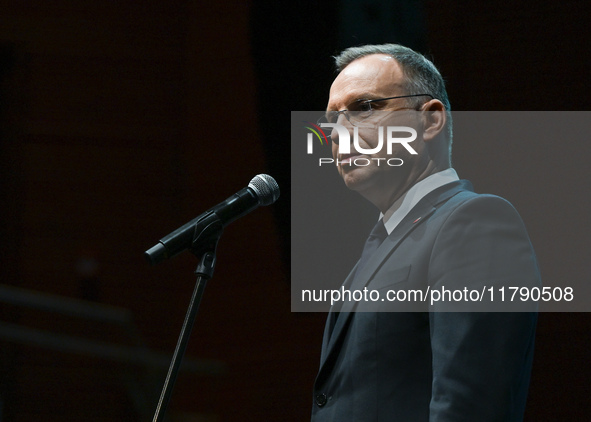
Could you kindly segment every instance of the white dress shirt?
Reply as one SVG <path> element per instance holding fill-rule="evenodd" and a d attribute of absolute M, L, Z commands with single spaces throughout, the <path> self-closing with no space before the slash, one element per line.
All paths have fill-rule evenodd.
<path fill-rule="evenodd" d="M 446 184 L 459 180 L 457 173 L 453 168 L 449 168 L 440 172 L 431 175 L 412 186 L 408 191 L 395 201 L 391 207 L 387 210 L 385 214 L 380 214 L 380 218 L 383 218 L 385 227 L 389 235 L 415 205 L 423 198 L 431 192 L 440 187 Z"/>

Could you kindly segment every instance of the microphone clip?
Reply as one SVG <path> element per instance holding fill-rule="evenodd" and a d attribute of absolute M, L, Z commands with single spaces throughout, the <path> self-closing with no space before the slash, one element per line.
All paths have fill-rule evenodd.
<path fill-rule="evenodd" d="M 192 243 L 189 249 L 199 260 L 199 264 L 195 272 L 197 275 L 201 275 L 208 279 L 212 278 L 216 260 L 216 251 L 218 242 L 223 232 L 223 224 L 217 215 L 212 211 L 199 220 L 195 225 Z"/>

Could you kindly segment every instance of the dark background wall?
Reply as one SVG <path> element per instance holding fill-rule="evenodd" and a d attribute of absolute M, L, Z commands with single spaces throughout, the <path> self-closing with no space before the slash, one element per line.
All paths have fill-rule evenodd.
<path fill-rule="evenodd" d="M 330 56 L 346 46 L 370 42 L 402 42 L 432 56 L 447 80 L 454 110 L 589 110 L 587 17 L 583 1 L 506 3 L 445 1 L 353 2 L 220 2 L 215 5 L 197 1 L 105 2 L 2 1 L 0 33 L 1 82 L 0 217 L 1 283 L 75 299 L 130 310 L 143 345 L 168 356 L 173 349 L 194 283 L 194 259 L 188 254 L 151 268 L 143 261 L 142 252 L 165 234 L 246 185 L 256 173 L 269 172 L 279 181 L 283 195 L 276 205 L 261 209 L 228 227 L 218 249 L 218 268 L 207 288 L 187 356 L 205 360 L 207 370 L 180 376 L 171 405 L 171 421 L 306 420 L 310 409 L 310 393 L 317 364 L 325 315 L 289 313 L 289 111 L 323 109 L 333 74 Z M 1 411 L 4 421 L 57 420 L 149 420 L 165 369 L 39 344 L 6 335 L 13 325 L 128 347 L 139 340 L 120 327 L 21 306 L 2 305 Z M 457 139 L 453 165 L 480 190 L 498 194 L 512 201 L 525 219 L 546 280 L 590 278 L 585 258 L 588 144 L 585 139 L 559 139 L 560 145 L 512 145 L 510 160 L 502 148 Z M 527 421 L 584 420 L 589 418 L 589 314 L 541 314 Z M 222 365 L 222 374 L 207 374 Z"/>

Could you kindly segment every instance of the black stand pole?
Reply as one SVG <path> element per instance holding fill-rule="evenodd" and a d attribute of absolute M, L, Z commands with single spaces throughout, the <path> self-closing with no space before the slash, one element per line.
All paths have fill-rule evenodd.
<path fill-rule="evenodd" d="M 176 347 L 154 416 L 153 422 L 162 422 L 171 397 L 174 386 L 178 373 L 190 336 L 207 281 L 212 278 L 216 260 L 215 252 L 217 244 L 222 232 L 222 227 L 220 223 L 216 221 L 211 222 L 204 221 L 205 229 L 197 231 L 199 233 L 198 237 L 194 239 L 191 251 L 196 255 L 201 258 L 196 270 L 197 280 Z"/>

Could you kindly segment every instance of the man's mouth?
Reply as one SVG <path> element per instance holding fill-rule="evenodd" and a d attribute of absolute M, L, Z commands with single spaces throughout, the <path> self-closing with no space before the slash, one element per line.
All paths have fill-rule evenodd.
<path fill-rule="evenodd" d="M 340 154 L 338 164 L 340 165 L 344 165 L 344 164 L 348 165 L 352 164 L 350 163 L 357 158 L 363 156 L 360 154 Z"/>

